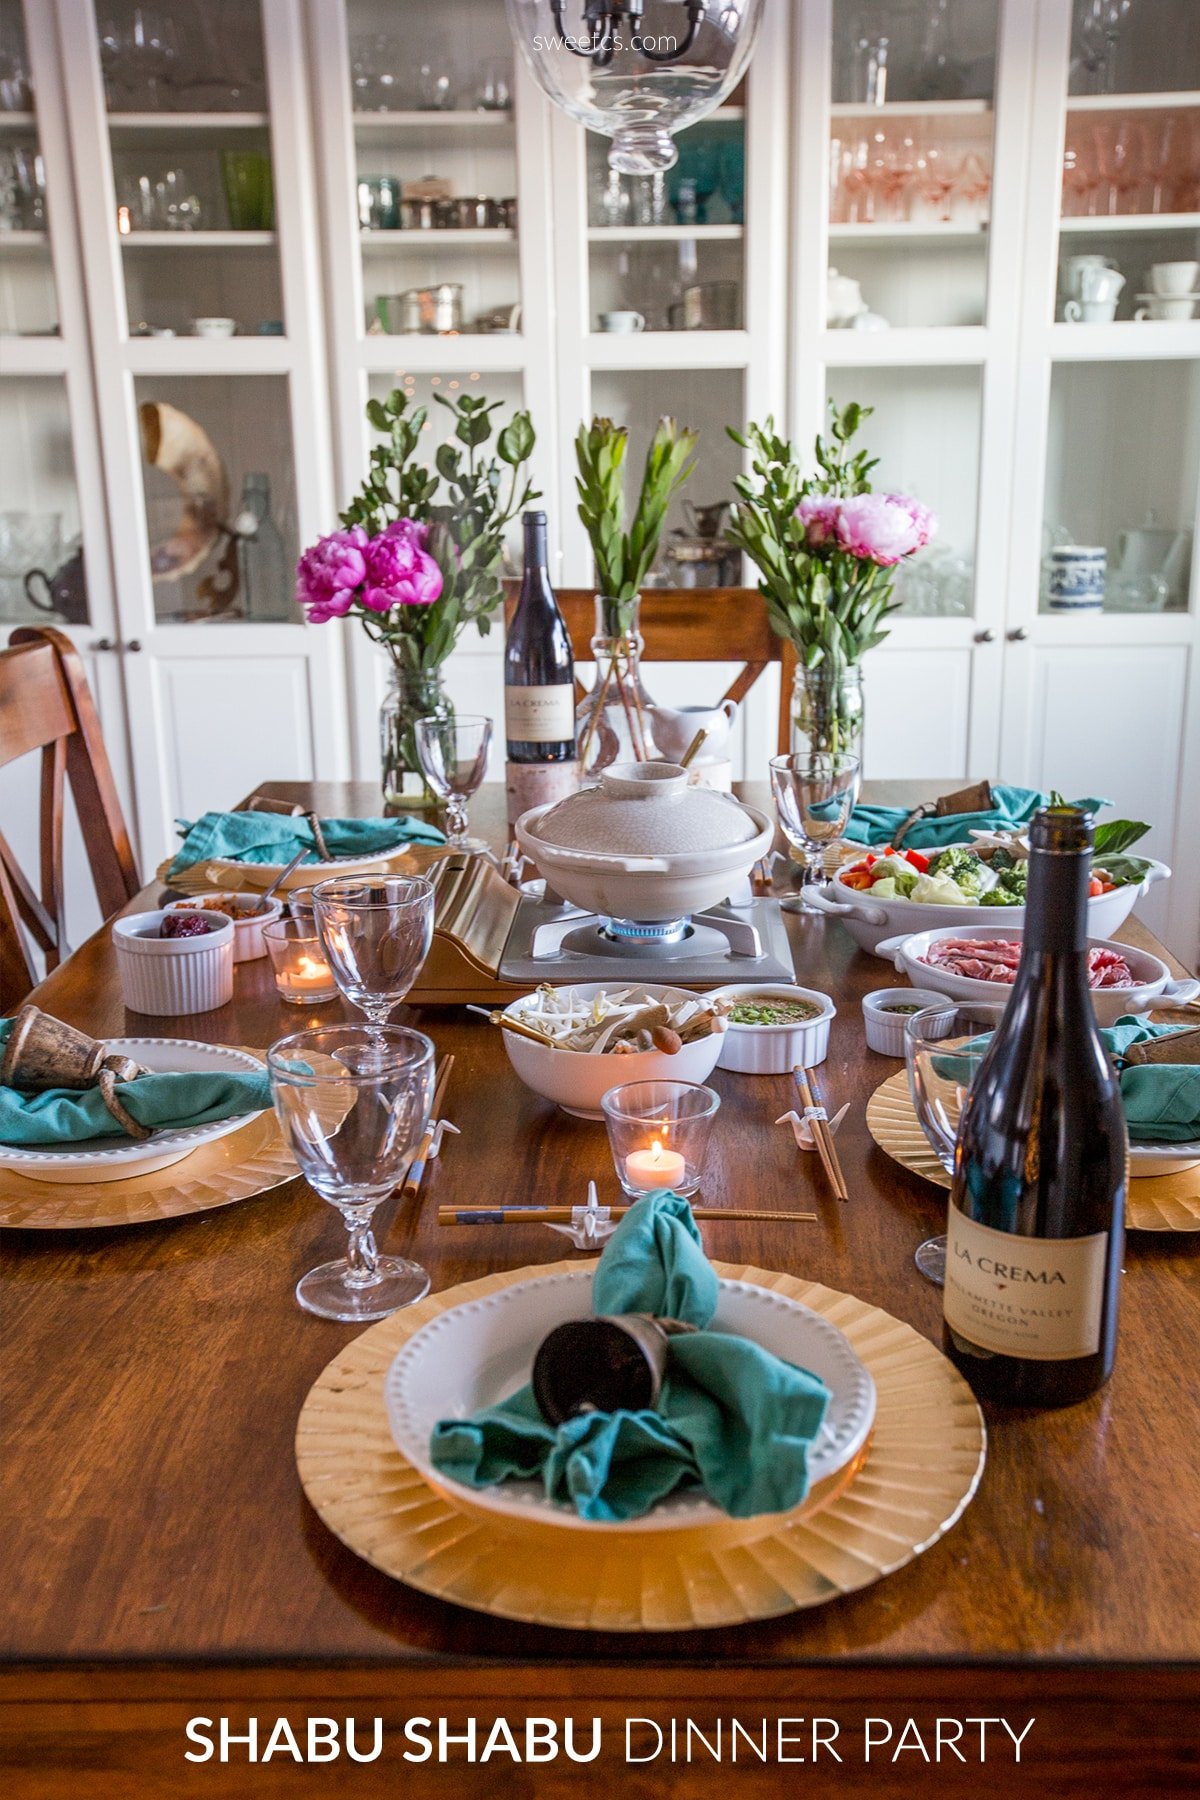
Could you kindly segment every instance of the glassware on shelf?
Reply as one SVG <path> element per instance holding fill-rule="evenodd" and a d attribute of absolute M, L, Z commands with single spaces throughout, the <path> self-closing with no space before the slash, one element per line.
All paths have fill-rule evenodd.
<path fill-rule="evenodd" d="M 238 558 L 241 593 L 245 616 L 252 621 L 298 621 L 299 615 L 293 599 L 294 580 L 289 580 L 289 562 L 281 535 L 272 515 L 270 482 L 267 473 L 257 472 L 245 475 L 239 509 L 233 524 L 238 536 Z"/>
<path fill-rule="evenodd" d="M 1135 196 L 1141 181 L 1140 137 L 1133 120 L 1118 117 L 1099 120 L 1092 131 L 1101 211 L 1111 217 L 1137 208 L 1129 206 L 1130 197 Z"/>
<path fill-rule="evenodd" d="M 340 1212 L 348 1233 L 347 1255 L 308 1271 L 295 1288 L 298 1304 L 319 1317 L 359 1324 L 383 1317 L 420 1299 L 429 1290 L 430 1278 L 421 1266 L 404 1258 L 379 1254 L 371 1228 L 373 1213 L 396 1190 L 426 1130 L 433 1093 L 435 1052 L 429 1037 L 400 1027 L 375 1032 L 359 1026 L 330 1026 L 286 1036 L 270 1048 L 267 1061 L 274 1106 L 285 1139 L 311 1189 Z"/>
<path fill-rule="evenodd" d="M 668 178 L 668 192 L 679 223 L 708 223 L 708 202 L 716 192 L 720 181 L 720 147 L 712 140 L 689 137 L 680 143 L 678 159 Z"/>
<path fill-rule="evenodd" d="M 225 150 L 221 157 L 223 181 L 230 226 L 234 230 L 271 230 L 274 226 L 273 170 L 270 156 L 263 152 L 240 150 Z"/>
<path fill-rule="evenodd" d="M 33 109 L 33 93 L 23 32 L 21 28 L 20 11 L 19 6 L 14 10 L 6 9 L 0 16 L 0 112 L 27 112 Z"/>
<path fill-rule="evenodd" d="M 12 145 L 0 148 L 0 233 L 17 230 L 44 231 L 46 227 L 44 162 L 40 153 L 23 145 Z"/>
<path fill-rule="evenodd" d="M 720 191 L 730 211 L 731 221 L 739 225 L 744 223 L 745 171 L 745 146 L 743 138 L 739 135 L 729 139 L 719 150 L 719 177 Z"/>
<path fill-rule="evenodd" d="M 924 170 L 921 193 L 923 198 L 939 222 L 950 222 L 953 215 L 952 202 L 960 175 L 961 165 L 946 146 L 934 144 L 928 146 L 924 153 Z"/>
<path fill-rule="evenodd" d="M 955 36 L 954 0 L 926 0 L 925 23 L 920 50 L 916 97 L 923 100 L 942 100 L 959 98 L 963 95 L 966 84 L 966 66 L 958 54 Z"/>
<path fill-rule="evenodd" d="M 1142 157 L 1146 187 L 1146 211 L 1156 214 L 1169 209 L 1168 178 L 1174 173 L 1183 133 L 1178 115 L 1169 112 L 1163 115 L 1150 115 L 1142 122 Z"/>
<path fill-rule="evenodd" d="M 824 857 L 842 841 L 857 799 L 861 780 L 861 764 L 858 757 L 837 753 L 803 750 L 770 758 L 770 776 L 777 817 L 785 838 L 800 857 L 801 885 L 824 881 Z"/>
<path fill-rule="evenodd" d="M 431 947 L 434 919 L 434 890 L 426 877 L 375 873 L 357 876 L 334 877 L 315 886 L 312 897 L 315 922 L 327 960 L 341 994 L 366 1016 L 372 1031 L 381 1031 L 409 992 Z"/>
<path fill-rule="evenodd" d="M 964 158 L 960 169 L 956 195 L 956 211 L 964 214 L 968 222 L 984 224 L 989 218 L 992 175 L 989 161 L 978 152 L 970 151 Z"/>
<path fill-rule="evenodd" d="M 1079 0 L 1077 19 L 1077 35 L 1084 67 L 1091 77 L 1093 92 L 1113 94 L 1117 91 L 1117 54 L 1125 21 L 1133 6 L 1134 0 Z"/>
<path fill-rule="evenodd" d="M 654 227 L 666 223 L 668 215 L 666 177 L 663 171 L 657 170 L 653 174 L 632 178 L 633 224 L 642 227 Z"/>
<path fill-rule="evenodd" d="M 598 226 L 612 228 L 626 227 L 630 224 L 633 202 L 629 186 L 619 172 L 604 165 L 598 165 L 594 173 L 592 189 L 592 218 Z"/>
<path fill-rule="evenodd" d="M 169 12 L 154 7 L 132 6 L 122 14 L 109 17 L 100 28 L 100 49 L 109 111 L 159 111 L 171 105 L 168 84 L 180 53 L 177 26 Z"/>
<path fill-rule="evenodd" d="M 428 784 L 445 806 L 448 845 L 455 850 L 484 850 L 488 847 L 480 840 L 469 835 L 469 801 L 486 776 L 493 731 L 493 720 L 479 714 L 436 715 L 418 720 L 415 731 L 418 756 Z"/>
<path fill-rule="evenodd" d="M 1062 212 L 1064 216 L 1086 216 L 1095 215 L 1100 184 L 1091 147 L 1069 136 L 1064 150 L 1063 169 Z"/>
<path fill-rule="evenodd" d="M 445 59 L 430 59 L 420 66 L 418 73 L 418 99 L 420 109 L 428 111 L 453 111 L 457 104 L 457 90 L 454 78 Z"/>
<path fill-rule="evenodd" d="M 122 235 L 138 231 L 189 231 L 200 228 L 204 216 L 202 203 L 198 195 L 190 189 L 184 169 L 175 168 L 153 175 L 147 173 L 127 176 L 119 183 L 118 230 Z"/>
<path fill-rule="evenodd" d="M 496 59 L 489 59 L 484 63 L 476 92 L 476 109 L 485 112 L 506 112 L 512 109 L 512 77 L 509 63 Z"/>

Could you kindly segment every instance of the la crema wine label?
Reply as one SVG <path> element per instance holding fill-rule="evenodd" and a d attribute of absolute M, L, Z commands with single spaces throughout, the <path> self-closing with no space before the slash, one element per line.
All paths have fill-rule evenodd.
<path fill-rule="evenodd" d="M 1070 1238 L 1036 1238 L 998 1231 L 971 1219 L 951 1205 L 948 1220 L 944 1312 L 950 1330 L 984 1351 L 1036 1361 L 1066 1360 L 1096 1354 L 1100 1344 L 1108 1232 Z"/>
<path fill-rule="evenodd" d="M 553 685 L 507 686 L 505 693 L 506 734 L 509 741 L 515 743 L 560 743 L 573 740 L 575 735 L 575 709 L 574 690 L 571 684 L 558 683 Z"/>

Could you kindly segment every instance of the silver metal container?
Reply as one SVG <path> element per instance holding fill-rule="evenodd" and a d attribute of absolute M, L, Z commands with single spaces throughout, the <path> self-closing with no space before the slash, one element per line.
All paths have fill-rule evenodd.
<path fill-rule="evenodd" d="M 410 289 L 395 295 L 379 295 L 376 305 L 378 318 L 388 334 L 441 334 L 461 331 L 463 322 L 463 285 L 459 283 L 443 283 L 436 286 Z"/>
<path fill-rule="evenodd" d="M 438 224 L 437 209 L 443 203 L 429 198 L 419 198 L 405 197 L 398 201 L 399 224 L 401 228 L 426 230 L 433 229 Z"/>
<path fill-rule="evenodd" d="M 494 229 L 498 222 L 498 203 L 489 196 L 468 196 L 446 203 L 451 212 L 452 224 L 461 229 Z"/>

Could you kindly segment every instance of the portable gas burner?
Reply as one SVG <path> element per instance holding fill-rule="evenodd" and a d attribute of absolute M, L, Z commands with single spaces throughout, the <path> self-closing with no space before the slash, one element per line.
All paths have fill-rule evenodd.
<path fill-rule="evenodd" d="M 686 918 L 648 923 L 589 914 L 549 896 L 522 895 L 498 971 L 502 980 L 520 983 L 607 979 L 668 982 L 680 986 L 704 987 L 736 980 L 795 980 L 794 969 L 785 926 L 778 905 L 770 900 L 749 898 L 736 904 L 729 901 Z"/>

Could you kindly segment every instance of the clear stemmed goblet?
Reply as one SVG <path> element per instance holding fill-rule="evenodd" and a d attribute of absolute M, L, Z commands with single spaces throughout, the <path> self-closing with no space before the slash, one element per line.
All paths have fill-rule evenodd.
<path fill-rule="evenodd" d="M 493 730 L 493 720 L 481 715 L 448 714 L 423 717 L 416 722 L 415 737 L 418 759 L 431 789 L 445 803 L 448 845 L 455 850 L 487 848 L 481 841 L 468 836 L 468 801 L 480 786 L 486 773 Z"/>
<path fill-rule="evenodd" d="M 432 940 L 435 892 L 426 877 L 368 875 L 334 878 L 318 885 L 313 892 L 313 909 L 318 933 L 340 991 L 365 1014 L 374 1031 L 386 1026 L 395 1008 L 403 1001 L 420 970 Z"/>
<path fill-rule="evenodd" d="M 1003 1004 L 986 1002 L 957 1005 L 948 1000 L 944 1005 L 926 1008 L 905 1020 L 905 1055 L 911 1097 L 920 1127 L 946 1172 L 953 1175 L 958 1127 L 963 1104 L 1005 1009 Z M 913 1257 L 918 1270 L 935 1285 L 945 1284 L 946 1237 L 944 1233 L 921 1242 Z"/>
<path fill-rule="evenodd" d="M 320 1198 L 339 1209 L 349 1235 L 346 1256 L 315 1267 L 302 1277 L 295 1290 L 299 1305 L 320 1317 L 354 1323 L 376 1320 L 425 1296 L 431 1277 L 418 1263 L 378 1252 L 370 1225 L 375 1210 L 396 1188 L 427 1126 L 434 1084 L 434 1044 L 423 1033 L 392 1027 L 337 1026 L 306 1030 L 280 1040 L 268 1050 L 268 1069 L 276 1116 L 304 1177 Z"/>
<path fill-rule="evenodd" d="M 770 763 L 771 782 L 779 824 L 792 847 L 800 853 L 803 885 L 824 881 L 823 859 L 826 852 L 843 837 L 857 799 L 862 769 L 858 757 L 809 751 L 774 756 Z M 782 904 L 798 911 L 798 906 L 785 900 Z"/>

